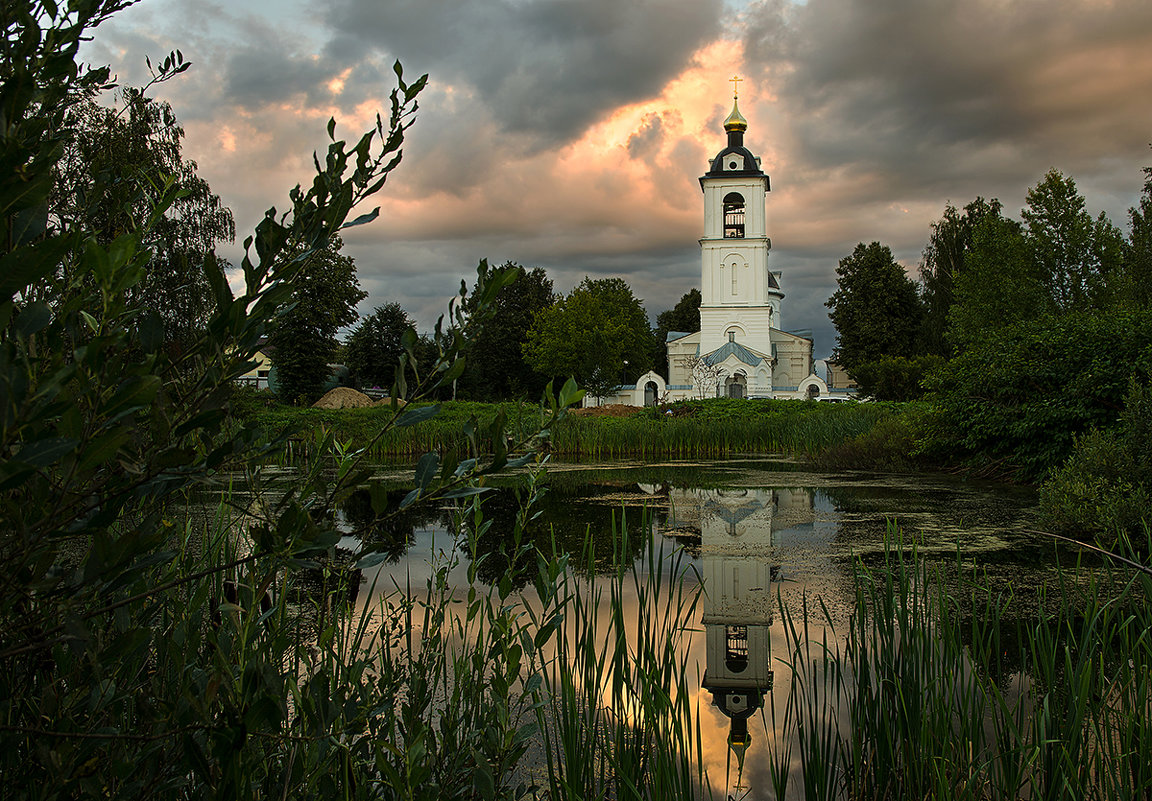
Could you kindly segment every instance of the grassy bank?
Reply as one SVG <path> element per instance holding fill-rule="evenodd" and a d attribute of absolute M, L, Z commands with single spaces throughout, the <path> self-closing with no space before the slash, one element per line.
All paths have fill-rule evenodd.
<path fill-rule="evenodd" d="M 740 400 L 717 399 L 681 403 L 661 408 L 639 409 L 626 416 L 571 413 L 552 430 L 552 452 L 567 458 L 594 459 L 638 457 L 685 458 L 721 457 L 736 454 L 779 453 L 809 457 L 856 440 L 899 414 L 899 404 L 830 404 L 800 401 Z M 367 448 L 371 457 L 383 459 L 414 456 L 429 451 L 463 451 L 466 446 L 465 424 L 473 418 L 481 449 L 492 449 L 484 434 L 491 420 L 502 411 L 508 421 L 508 432 L 513 438 L 540 425 L 543 414 L 536 404 L 447 402 L 433 419 L 381 433 L 393 413 L 388 407 L 339 410 L 304 409 L 282 406 L 260 407 L 249 405 L 241 415 L 274 431 L 293 429 L 292 455 L 310 455 L 330 430 L 339 442 Z"/>

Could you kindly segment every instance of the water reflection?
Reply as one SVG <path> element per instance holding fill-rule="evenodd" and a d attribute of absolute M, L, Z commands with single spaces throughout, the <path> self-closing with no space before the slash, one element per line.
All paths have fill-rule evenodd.
<path fill-rule="evenodd" d="M 788 753 L 774 725 L 789 695 L 793 677 L 771 645 L 787 641 L 777 608 L 781 598 L 794 610 L 805 601 L 845 622 L 853 605 L 854 558 L 882 553 L 887 520 L 894 518 L 921 537 L 924 549 L 954 559 L 958 544 L 990 569 L 1018 574 L 1024 561 L 1041 572 L 1037 546 L 1028 533 L 1030 497 L 1011 490 L 924 477 L 831 476 L 767 469 L 760 463 L 728 463 L 707 465 L 583 468 L 559 467 L 523 544 L 581 554 L 589 544 L 595 549 L 594 569 L 607 568 L 621 552 L 621 543 L 613 538 L 613 517 L 626 513 L 632 534 L 624 560 L 644 561 L 646 549 L 673 542 L 689 553 L 704 586 L 698 619 L 684 623 L 700 632 L 690 646 L 701 676 L 698 686 L 686 689 L 698 698 L 706 768 L 716 792 L 739 799 L 773 797 L 769 767 L 774 754 Z M 381 569 L 397 585 L 424 572 L 436 552 L 460 546 L 451 530 L 451 509 L 405 519 L 371 535 L 398 561 Z M 511 569 L 521 587 L 534 567 L 534 557 L 509 540 L 519 503 L 512 490 L 488 495 L 483 508 L 488 526 L 479 538 L 475 556 L 459 548 L 464 560 L 478 558 L 477 576 L 490 584 Z M 650 518 L 650 531 L 634 536 L 642 507 Z M 809 636 L 815 642 L 826 633 L 814 619 Z M 648 613 L 625 598 L 631 618 Z M 369 506 L 343 510 L 351 522 Z M 463 584 L 464 564 L 452 576 Z M 803 793 L 794 779 L 792 792 Z"/>

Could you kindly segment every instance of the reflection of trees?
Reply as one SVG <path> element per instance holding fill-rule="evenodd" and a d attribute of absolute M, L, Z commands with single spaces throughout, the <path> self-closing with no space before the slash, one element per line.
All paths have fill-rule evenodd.
<path fill-rule="evenodd" d="M 387 492 L 387 510 L 385 516 L 378 516 L 373 509 L 369 492 L 365 488 L 353 492 L 338 508 L 351 528 L 361 540 L 364 551 L 383 553 L 389 563 L 395 563 L 402 557 L 414 540 L 415 530 L 443 520 L 444 515 L 440 509 L 419 504 L 399 510 L 400 503 L 407 493 L 407 489 L 398 489 Z"/>
<path fill-rule="evenodd" d="M 637 509 L 623 510 L 619 504 L 595 503 L 596 497 L 618 494 L 622 488 L 617 486 L 583 484 L 568 491 L 546 492 L 533 506 L 535 516 L 522 536 L 518 547 L 515 541 L 516 520 L 521 502 L 517 493 L 509 489 L 499 489 L 484 496 L 482 503 L 483 518 L 486 524 L 476 542 L 477 575 L 486 583 L 493 584 L 508 574 L 517 588 L 522 587 L 535 567 L 535 550 L 549 557 L 554 553 L 570 555 L 578 568 L 585 566 L 584 556 L 592 556 L 592 570 L 598 573 L 611 571 L 618 558 L 627 563 L 639 557 L 650 540 L 648 531 L 640 528 L 642 513 Z M 628 527 L 627 550 L 621 554 L 620 530 L 622 517 Z M 613 538 L 614 520 L 617 537 Z"/>

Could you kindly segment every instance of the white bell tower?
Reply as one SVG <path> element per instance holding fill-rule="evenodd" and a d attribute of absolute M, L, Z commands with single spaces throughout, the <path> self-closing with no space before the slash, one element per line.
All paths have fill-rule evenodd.
<path fill-rule="evenodd" d="M 768 256 L 771 245 L 766 226 L 766 193 L 770 190 L 769 177 L 761 169 L 760 160 L 744 146 L 743 139 L 748 124 L 736 106 L 738 93 L 734 91 L 734 108 L 724 124 L 728 145 L 710 162 L 709 171 L 699 179 L 705 197 L 704 234 L 700 241 L 702 256 L 700 354 L 711 354 L 731 341 L 769 359 L 772 355 L 770 330 L 780 328 L 780 306 L 784 296 L 768 265 Z M 733 78 L 734 85 L 742 79 Z M 762 391 L 770 387 L 757 387 Z"/>

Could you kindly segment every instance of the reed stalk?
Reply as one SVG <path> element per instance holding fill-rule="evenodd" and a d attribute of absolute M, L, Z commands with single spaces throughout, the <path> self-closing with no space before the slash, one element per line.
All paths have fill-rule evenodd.
<path fill-rule="evenodd" d="M 1152 797 L 1152 607 L 1152 577 L 1145 571 L 1091 571 L 1083 566 L 1059 568 L 1038 615 L 1009 618 L 1014 608 L 1011 592 L 995 593 L 979 575 L 952 577 L 926 560 L 890 525 L 888 550 L 881 565 L 858 570 L 856 607 L 841 638 L 828 636 L 838 623 L 825 610 L 781 608 L 793 685 L 782 716 L 784 734 L 772 759 L 772 779 L 779 798 L 797 778 L 788 774 L 794 748 L 799 750 L 805 799 L 1127 799 Z"/>

